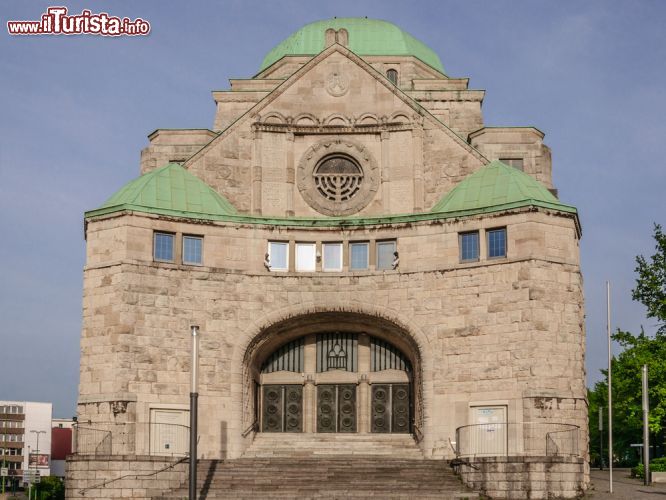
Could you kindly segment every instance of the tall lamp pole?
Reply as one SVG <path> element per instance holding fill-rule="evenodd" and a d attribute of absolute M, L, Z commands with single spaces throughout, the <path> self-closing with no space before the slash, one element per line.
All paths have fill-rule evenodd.
<path fill-rule="evenodd" d="M 613 494 L 613 446 L 612 423 L 612 375 L 611 366 L 612 362 L 611 343 L 611 323 L 610 300 L 610 284 L 608 280 L 606 283 L 607 299 L 607 330 L 608 352 L 608 426 L 609 438 L 608 443 L 609 465 L 609 493 Z"/>
<path fill-rule="evenodd" d="M 32 430 L 29 432 L 37 434 L 36 435 L 37 440 L 36 445 L 36 450 L 35 471 L 35 475 L 34 479 L 36 479 L 36 477 L 39 465 L 39 437 L 41 433 L 46 434 L 46 431 L 40 430 Z M 35 497 L 37 493 L 35 490 Z"/>
<path fill-rule="evenodd" d="M 198 407 L 198 359 L 199 337 L 199 326 L 191 325 L 192 347 L 191 375 L 190 410 L 190 442 L 189 451 L 190 455 L 189 466 L 189 500 L 196 500 L 197 496 L 197 425 L 198 417 L 197 413 Z"/>
<path fill-rule="evenodd" d="M 645 363 L 642 368 L 642 398 L 643 420 L 643 453 L 644 475 L 644 484 L 649 486 L 650 482 L 649 434 L 649 408 L 648 385 L 648 367 Z"/>
<path fill-rule="evenodd" d="M 599 442 L 600 450 L 599 454 L 600 464 L 599 466 L 600 470 L 603 470 L 603 408 L 604 407 L 600 406 L 598 412 L 598 416 Z"/>

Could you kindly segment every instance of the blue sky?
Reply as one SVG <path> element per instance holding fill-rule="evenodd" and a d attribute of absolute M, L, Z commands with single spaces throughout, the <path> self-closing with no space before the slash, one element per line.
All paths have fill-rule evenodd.
<path fill-rule="evenodd" d="M 84 260 L 83 211 L 97 207 L 127 181 L 138 175 L 140 150 L 147 145 L 146 135 L 157 128 L 211 128 L 215 109 L 209 90 L 228 87 L 227 78 L 254 76 L 268 50 L 307 22 L 330 17 L 365 16 L 392 21 L 437 51 L 449 76 L 470 77 L 470 87 L 485 89 L 484 116 L 486 125 L 533 125 L 546 133 L 546 142 L 553 150 L 553 178 L 562 200 L 579 207 L 583 229 L 581 249 L 586 298 L 588 384 L 600 379 L 599 368 L 605 364 L 605 279 L 612 282 L 613 326 L 634 331 L 655 329 L 642 306 L 631 301 L 636 254 L 653 254 L 652 222 L 666 223 L 666 173 L 663 150 L 666 137 L 666 2 L 501 0 L 487 1 L 247 1 L 58 2 L 79 13 L 81 9 L 149 20 L 153 29 L 148 37 L 108 38 L 89 36 L 9 37 L 4 26 L 7 19 L 38 19 L 51 3 L 4 0 L 0 6 L 3 30 L 0 36 L 0 267 L 0 345 L 2 364 L 0 398 L 53 401 L 56 416 L 73 416 L 77 396 L 82 278 Z"/>

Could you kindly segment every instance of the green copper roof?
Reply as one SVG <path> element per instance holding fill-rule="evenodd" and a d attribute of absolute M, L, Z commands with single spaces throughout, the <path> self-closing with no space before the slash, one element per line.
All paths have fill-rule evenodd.
<path fill-rule="evenodd" d="M 235 208 L 223 197 L 197 177 L 190 173 L 179 164 L 171 163 L 141 176 L 127 184 L 117 192 L 97 210 L 109 212 L 124 209 L 132 209 L 140 211 L 168 210 L 175 215 L 180 214 L 186 216 L 193 214 L 206 214 L 218 216 L 236 214 Z"/>
<path fill-rule="evenodd" d="M 283 57 L 291 55 L 317 55 L 325 48 L 325 31 L 329 28 L 337 29 L 345 28 L 349 35 L 349 49 L 360 56 L 414 56 L 438 71 L 444 74 L 444 69 L 438 55 L 431 49 L 411 35 L 390 22 L 379 20 L 363 18 L 336 18 L 313 22 L 304 26 L 279 44 L 268 53 L 264 59 L 260 69 L 262 71 Z"/>
<path fill-rule="evenodd" d="M 577 219 L 577 212 L 575 208 L 561 203 L 540 183 L 528 175 L 496 160 L 466 178 L 438 203 L 431 212 L 377 216 L 317 217 L 289 217 L 239 215 L 229 202 L 198 178 L 177 164 L 170 164 L 137 178 L 126 185 L 98 209 L 86 212 L 85 217 L 90 218 L 125 211 L 131 211 L 198 220 L 294 227 L 354 227 L 370 225 L 397 224 L 448 219 L 494 213 L 531 207 L 538 207 L 570 213 Z"/>
<path fill-rule="evenodd" d="M 546 187 L 531 176 L 515 168 L 496 160 L 485 166 L 467 177 L 442 198 L 433 208 L 431 212 L 452 212 L 472 210 L 477 210 L 509 204 L 543 204 L 550 205 L 561 210 L 575 212 L 575 208 L 562 204 Z"/>

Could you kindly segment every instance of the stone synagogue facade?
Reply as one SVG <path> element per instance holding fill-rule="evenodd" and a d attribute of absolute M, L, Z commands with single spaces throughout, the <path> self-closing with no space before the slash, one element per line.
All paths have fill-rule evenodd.
<path fill-rule="evenodd" d="M 140 174 L 100 207 L 85 214 L 87 259 L 85 267 L 78 422 L 83 427 L 110 432 L 108 455 L 185 454 L 187 442 L 162 429 L 189 425 L 190 325 L 200 325 L 199 457 L 233 459 L 247 455 L 265 435 L 287 447 L 292 437 L 361 435 L 368 447 L 390 435 L 408 436 L 424 459 L 457 459 L 467 484 L 491 490 L 480 476 L 490 462 L 496 472 L 512 461 L 556 465 L 572 475 L 559 494 L 569 496 L 586 488 L 587 437 L 582 280 L 579 264 L 580 225 L 576 209 L 561 202 L 552 183 L 550 151 L 537 128 L 485 126 L 481 109 L 485 91 L 469 88 L 469 79 L 448 76 L 435 52 L 391 23 L 367 19 L 343 18 L 309 23 L 269 52 L 255 77 L 230 80 L 230 89 L 213 91 L 216 110 L 212 129 L 154 130 L 141 156 Z"/>

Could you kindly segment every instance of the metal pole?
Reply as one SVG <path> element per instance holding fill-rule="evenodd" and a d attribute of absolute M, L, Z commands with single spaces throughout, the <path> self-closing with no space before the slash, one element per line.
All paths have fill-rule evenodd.
<path fill-rule="evenodd" d="M 647 365 L 643 365 L 643 470 L 646 472 L 643 478 L 643 482 L 646 486 L 650 484 L 650 429 L 648 426 L 648 417 L 650 413 L 650 401 L 648 397 Z"/>
<path fill-rule="evenodd" d="M 192 344 L 191 377 L 190 408 L 190 442 L 189 451 L 190 455 L 189 468 L 189 500 L 196 500 L 197 496 L 197 429 L 198 391 L 198 351 L 199 327 L 195 325 L 191 326 Z"/>
<path fill-rule="evenodd" d="M 609 493 L 613 494 L 613 445 L 612 422 L 612 374 L 611 331 L 610 293 L 610 284 L 608 280 L 606 283 L 607 295 L 607 329 L 608 351 L 608 428 L 609 438 L 608 442 L 609 468 Z"/>
<path fill-rule="evenodd" d="M 599 455 L 600 459 L 600 464 L 599 466 L 600 470 L 603 470 L 603 407 L 601 406 L 599 407 L 598 416 L 599 422 L 598 426 L 599 432 L 599 439 L 600 451 Z"/>

